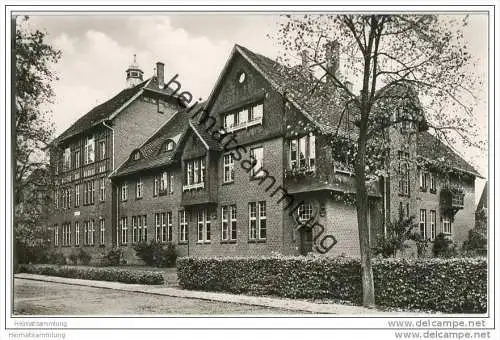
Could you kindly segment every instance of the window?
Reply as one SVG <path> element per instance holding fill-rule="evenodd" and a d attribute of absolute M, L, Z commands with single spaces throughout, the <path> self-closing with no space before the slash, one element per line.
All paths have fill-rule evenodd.
<path fill-rule="evenodd" d="M 175 142 L 171 140 L 168 140 L 168 141 L 164 143 L 163 148 L 162 147 L 163 152 L 171 151 L 173 150 L 175 146 Z"/>
<path fill-rule="evenodd" d="M 179 212 L 179 241 L 182 242 L 187 242 L 188 240 L 188 225 L 186 217 L 186 211 L 184 210 L 180 211 Z"/>
<path fill-rule="evenodd" d="M 256 105 L 248 106 L 241 109 L 236 112 L 232 112 L 225 115 L 223 123 L 224 129 L 228 132 L 237 131 L 235 130 L 245 129 L 252 126 L 262 124 L 263 114 L 263 104 L 258 104 Z"/>
<path fill-rule="evenodd" d="M 211 226 L 210 217 L 208 216 L 208 212 L 205 208 L 204 210 L 199 210 L 197 215 L 197 219 L 198 243 L 209 243 L 211 239 Z"/>
<path fill-rule="evenodd" d="M 168 212 L 166 213 L 155 213 L 155 240 L 159 242 L 172 242 L 172 212 Z"/>
<path fill-rule="evenodd" d="M 420 209 L 420 221 L 419 225 L 420 229 L 420 235 L 425 239 L 427 236 L 426 225 L 427 227 L 427 221 L 426 210 L 424 209 Z"/>
<path fill-rule="evenodd" d="M 65 149 L 63 155 L 63 171 L 67 171 L 70 170 L 71 162 L 71 152 L 69 147 Z"/>
<path fill-rule="evenodd" d="M 95 189 L 94 180 L 90 180 L 83 183 L 84 187 L 84 205 L 87 205 L 94 204 L 94 191 Z"/>
<path fill-rule="evenodd" d="M 164 171 L 166 172 L 163 172 L 160 179 L 159 192 L 160 195 L 171 194 L 173 194 L 174 190 L 173 189 L 173 173 L 168 172 Z"/>
<path fill-rule="evenodd" d="M 79 246 L 80 242 L 80 226 L 79 222 L 75 222 L 75 245 L 78 246 Z"/>
<path fill-rule="evenodd" d="M 200 158 L 192 160 L 186 162 L 186 166 L 185 181 L 186 185 L 182 186 L 184 191 L 194 189 L 203 188 L 205 187 L 204 180 L 206 175 L 205 162 L 204 158 Z"/>
<path fill-rule="evenodd" d="M 99 194 L 100 192 L 99 198 L 101 202 L 104 202 L 105 200 L 105 179 L 104 177 L 100 179 L 100 185 Z"/>
<path fill-rule="evenodd" d="M 71 224 L 69 223 L 64 223 L 66 224 L 62 224 L 62 246 L 67 246 L 71 245 Z"/>
<path fill-rule="evenodd" d="M 223 156 L 223 165 L 224 169 L 223 173 L 224 183 L 234 182 L 234 158 L 232 153 Z"/>
<path fill-rule="evenodd" d="M 243 72 L 241 72 L 238 77 L 238 81 L 240 84 L 244 82 L 246 78 L 246 74 Z"/>
<path fill-rule="evenodd" d="M 315 136 L 311 134 L 310 135 L 301 137 L 301 138 L 290 140 L 289 163 L 291 169 L 303 169 L 314 170 L 315 166 Z"/>
<path fill-rule="evenodd" d="M 429 215 L 430 213 L 430 222 L 431 236 L 431 240 L 434 240 L 436 236 L 436 211 L 434 210 L 430 210 Z"/>
<path fill-rule="evenodd" d="M 249 202 L 249 240 L 265 240 L 267 235 L 266 214 L 266 204 L 265 200 L 260 202 Z"/>
<path fill-rule="evenodd" d="M 76 150 L 74 153 L 74 168 L 79 168 L 80 166 L 80 150 Z"/>
<path fill-rule="evenodd" d="M 304 223 L 308 222 L 313 216 L 313 211 L 312 204 L 308 203 L 304 203 L 299 206 L 297 212 L 297 218 L 299 222 Z"/>
<path fill-rule="evenodd" d="M 162 242 L 171 242 L 172 240 L 172 213 L 171 211 L 166 213 L 166 226 L 164 223 L 162 226 Z"/>
<path fill-rule="evenodd" d="M 451 221 L 449 217 L 448 216 L 444 216 L 443 219 L 443 233 L 447 235 L 451 235 L 452 231 Z"/>
<path fill-rule="evenodd" d="M 399 176 L 399 193 L 402 195 L 409 196 L 410 175 L 409 168 L 409 153 L 407 152 L 399 151 L 398 153 L 399 163 L 398 161 L 399 170 L 398 168 Z"/>
<path fill-rule="evenodd" d="M 132 216 L 132 243 L 137 243 L 138 239 L 138 235 L 137 230 L 138 225 L 137 216 Z"/>
<path fill-rule="evenodd" d="M 128 187 L 127 182 L 123 182 L 121 186 L 121 201 L 126 201 L 128 196 Z"/>
<path fill-rule="evenodd" d="M 59 229 L 58 225 L 54 225 L 54 245 L 57 246 L 59 245 Z"/>
<path fill-rule="evenodd" d="M 421 169 L 419 170 L 420 186 L 421 191 L 427 191 L 428 179 L 428 172 Z"/>
<path fill-rule="evenodd" d="M 403 202 L 400 202 L 399 207 L 399 219 L 402 220 L 403 220 L 404 216 L 403 206 Z"/>
<path fill-rule="evenodd" d="M 58 209 L 59 207 L 59 190 L 56 189 L 54 195 L 54 200 L 55 208 Z"/>
<path fill-rule="evenodd" d="M 155 213 L 155 240 L 158 242 L 160 242 L 162 233 L 161 234 L 162 227 L 164 224 L 165 217 L 165 213 Z"/>
<path fill-rule="evenodd" d="M 253 162 L 253 166 L 251 170 L 251 173 L 252 177 L 256 178 L 261 177 L 265 175 L 265 171 L 261 171 L 263 167 L 263 149 L 262 147 L 258 147 L 250 150 L 250 156 Z"/>
<path fill-rule="evenodd" d="M 99 142 L 99 159 L 102 160 L 106 158 L 106 141 L 104 140 Z"/>
<path fill-rule="evenodd" d="M 84 153 L 84 164 L 88 164 L 93 163 L 95 159 L 94 154 L 94 136 L 90 136 L 85 138 Z"/>
<path fill-rule="evenodd" d="M 237 240 L 237 212 L 236 205 L 229 206 L 221 206 L 222 224 L 222 241 Z"/>
<path fill-rule="evenodd" d="M 105 221 L 104 219 L 100 219 L 100 244 L 103 245 L 105 244 Z"/>
<path fill-rule="evenodd" d="M 153 196 L 158 196 L 159 192 L 159 180 L 158 176 L 154 176 L 153 189 Z"/>
<path fill-rule="evenodd" d="M 88 221 L 84 221 L 83 225 L 84 229 L 84 245 L 94 245 L 95 233 L 95 231 L 94 220 L 90 220 Z"/>
<path fill-rule="evenodd" d="M 75 187 L 75 207 L 78 207 L 80 204 L 80 184 L 76 184 Z"/>
<path fill-rule="evenodd" d="M 136 183 L 136 199 L 142 198 L 143 194 L 143 182 L 141 177 L 140 176 Z"/>
<path fill-rule="evenodd" d="M 436 193 L 436 178 L 434 173 L 432 171 L 430 174 L 430 192 L 432 193 Z"/>
<path fill-rule="evenodd" d="M 121 237 L 121 244 L 127 244 L 128 235 L 127 226 L 127 217 L 121 217 L 120 221 Z"/>

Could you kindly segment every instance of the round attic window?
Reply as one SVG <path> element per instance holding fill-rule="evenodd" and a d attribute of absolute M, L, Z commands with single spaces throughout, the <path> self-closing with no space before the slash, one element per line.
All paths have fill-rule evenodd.
<path fill-rule="evenodd" d="M 238 81 L 240 84 L 244 82 L 246 78 L 246 76 L 245 72 L 241 72 L 238 77 Z"/>

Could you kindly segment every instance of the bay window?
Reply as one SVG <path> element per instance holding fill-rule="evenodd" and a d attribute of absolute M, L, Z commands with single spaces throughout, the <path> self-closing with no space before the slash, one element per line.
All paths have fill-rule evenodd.
<path fill-rule="evenodd" d="M 313 170 L 315 169 L 315 136 L 311 134 L 295 139 L 290 140 L 289 163 L 290 169 Z"/>

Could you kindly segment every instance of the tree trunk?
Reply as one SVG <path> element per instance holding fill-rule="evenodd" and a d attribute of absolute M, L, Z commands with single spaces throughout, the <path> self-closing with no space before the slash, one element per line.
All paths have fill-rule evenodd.
<path fill-rule="evenodd" d="M 363 306 L 370 307 L 375 306 L 375 297 L 373 275 L 371 261 L 371 252 L 369 236 L 368 217 L 368 196 L 365 179 L 366 149 L 366 128 L 365 124 L 361 124 L 358 142 L 358 152 L 356 156 L 355 163 L 356 189 L 356 199 L 357 215 L 359 239 L 361 263 L 362 275 L 363 297 Z"/>

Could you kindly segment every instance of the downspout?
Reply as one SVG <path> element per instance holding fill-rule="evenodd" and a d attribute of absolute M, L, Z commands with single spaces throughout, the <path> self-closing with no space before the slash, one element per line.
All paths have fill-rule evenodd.
<path fill-rule="evenodd" d="M 103 125 L 107 128 L 111 130 L 112 138 L 112 171 L 110 175 L 115 171 L 115 141 L 114 130 L 110 125 L 106 124 L 106 121 L 102 121 Z M 116 234 L 116 246 L 118 249 L 119 243 L 119 231 L 118 224 L 119 206 L 118 193 L 116 188 L 116 216 L 115 222 Z M 117 187 L 110 177 L 112 192 L 114 187 Z M 112 193 L 112 198 L 113 196 L 113 191 Z"/>
<path fill-rule="evenodd" d="M 382 176 L 383 184 L 383 202 L 384 216 L 383 223 L 384 233 L 384 237 L 388 236 L 387 235 L 387 188 L 386 177 L 384 176 Z"/>
<path fill-rule="evenodd" d="M 112 127 L 106 124 L 106 121 L 103 121 L 103 125 L 107 128 L 111 130 L 112 134 L 112 170 L 113 172 L 115 169 L 115 145 L 114 130 Z"/>

